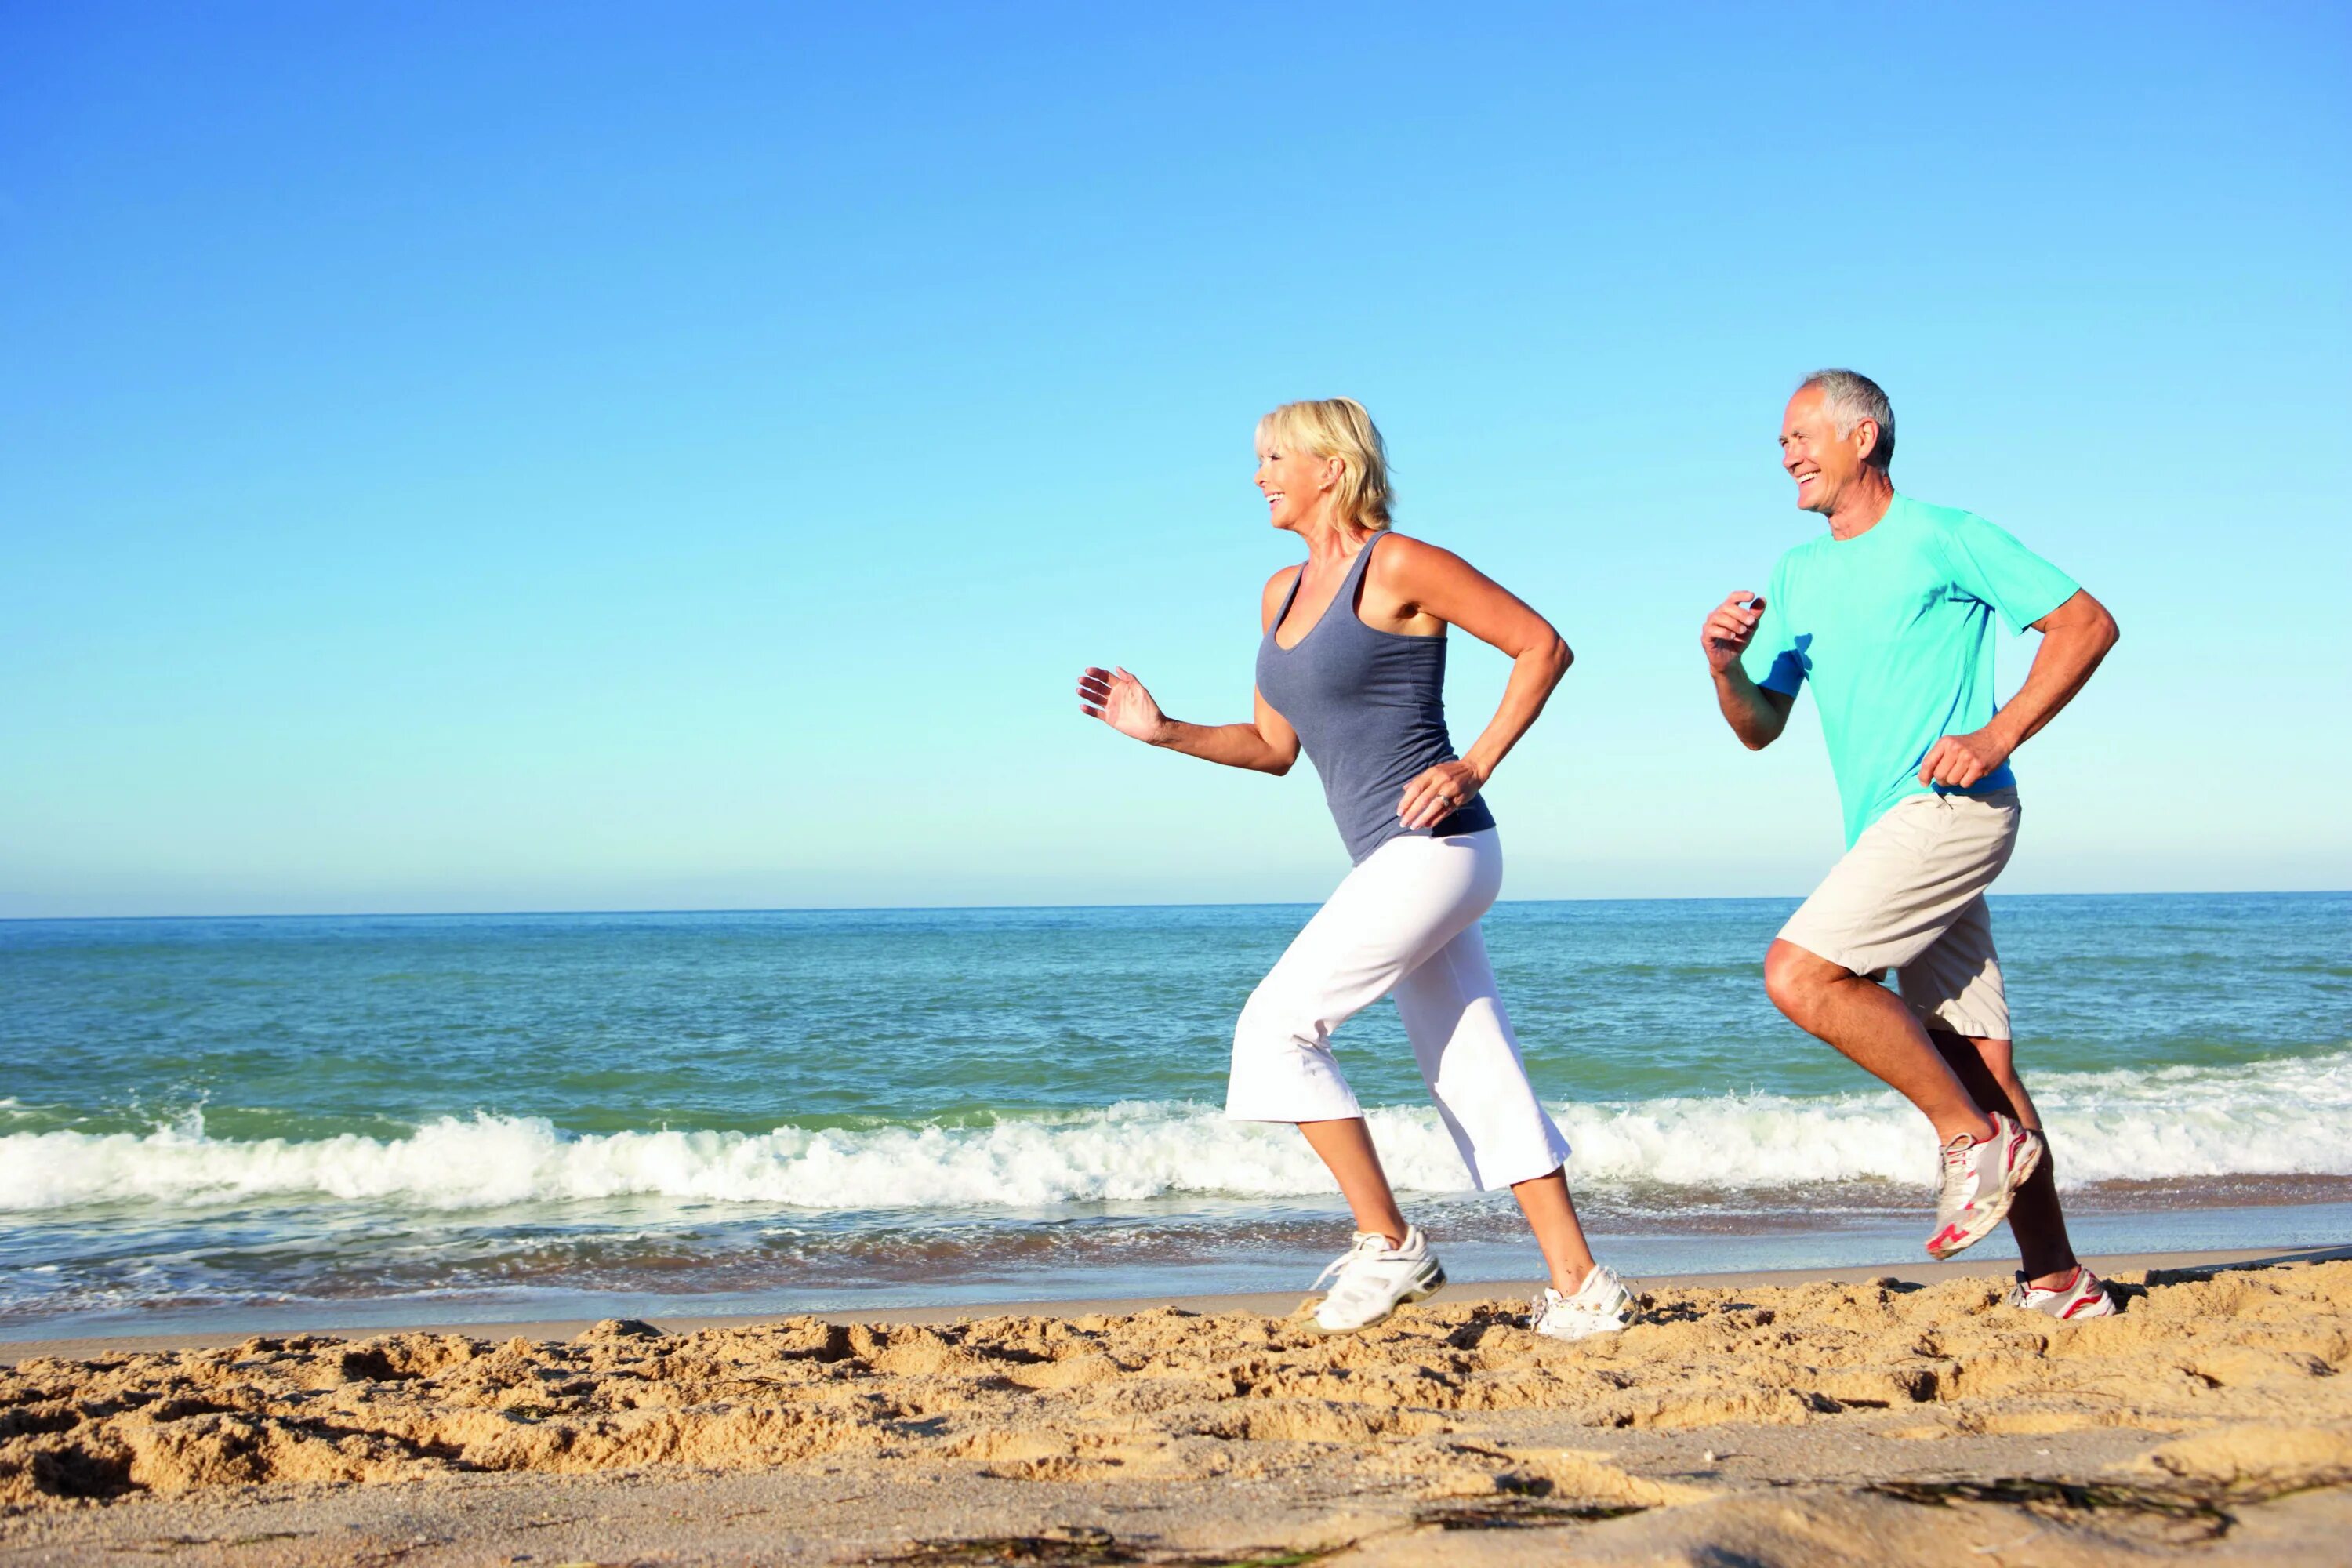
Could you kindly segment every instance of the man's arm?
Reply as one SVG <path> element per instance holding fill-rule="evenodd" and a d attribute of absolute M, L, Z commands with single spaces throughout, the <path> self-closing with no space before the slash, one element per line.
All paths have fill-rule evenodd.
<path fill-rule="evenodd" d="M 1720 710 L 1736 735 L 1751 750 L 1759 750 L 1780 737 L 1795 700 L 1794 696 L 1758 686 L 1747 674 L 1741 657 L 1753 638 L 1766 605 L 1762 598 L 1746 590 L 1734 592 L 1710 616 L 1703 627 L 1702 642 L 1712 674 Z"/>
<path fill-rule="evenodd" d="M 2023 742 L 2041 731 L 2082 689 L 2119 637 L 2119 627 L 2111 614 L 2087 592 L 2080 590 L 2032 626 L 2044 636 L 2023 686 L 1984 728 L 1969 734 L 1941 737 L 1924 757 L 1918 775 L 1922 783 L 1965 789 L 1999 769 Z"/>

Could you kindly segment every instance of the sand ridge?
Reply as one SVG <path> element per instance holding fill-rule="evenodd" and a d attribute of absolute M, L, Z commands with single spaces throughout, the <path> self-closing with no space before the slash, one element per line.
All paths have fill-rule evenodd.
<path fill-rule="evenodd" d="M 1163 1310 L 1073 1318 L 1003 1317 L 937 1326 L 842 1326 L 807 1318 L 678 1335 L 611 1321 L 567 1342 L 396 1332 L 369 1339 L 257 1338 L 232 1349 L 24 1362 L 0 1375 L 0 1506 L 20 1513 L 276 1482 L 384 1482 L 492 1471 L 586 1475 L 674 1465 L 729 1470 L 907 1461 L 1015 1480 L 1265 1476 L 1307 1452 L 1341 1457 L 1368 1482 L 1430 1498 L 1535 1493 L 1650 1510 L 1707 1503 L 1714 1486 L 1635 1475 L 1590 1448 L 1514 1439 L 1514 1412 L 1591 1433 L 1834 1424 L 1916 1444 L 1967 1435 L 2130 1427 L 2178 1436 L 2137 1462 L 2149 1478 L 2288 1485 L 2352 1477 L 2352 1381 L 2337 1376 L 2352 1354 L 2352 1261 L 2119 1279 L 2123 1316 L 2067 1326 L 2002 1306 L 1995 1281 L 1657 1289 L 1644 1295 L 1645 1321 L 1624 1334 L 1564 1345 L 1524 1330 L 1515 1303 L 1459 1303 L 1412 1309 L 1364 1334 L 1320 1337 L 1305 1318 Z"/>

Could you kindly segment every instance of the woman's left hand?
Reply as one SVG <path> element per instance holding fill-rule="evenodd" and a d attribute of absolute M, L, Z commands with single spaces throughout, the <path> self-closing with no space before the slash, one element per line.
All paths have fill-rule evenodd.
<path fill-rule="evenodd" d="M 1484 783 L 1475 768 L 1464 761 L 1436 763 L 1412 781 L 1403 791 L 1398 808 L 1399 820 L 1407 829 L 1430 828 L 1476 796 Z"/>

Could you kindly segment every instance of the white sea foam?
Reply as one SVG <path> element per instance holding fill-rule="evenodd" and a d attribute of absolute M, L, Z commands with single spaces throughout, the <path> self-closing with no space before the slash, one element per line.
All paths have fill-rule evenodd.
<path fill-rule="evenodd" d="M 58 1131 L 0 1135 L 0 1211 L 54 1211 L 103 1204 L 209 1207 L 267 1199 L 373 1199 L 437 1210 L 643 1194 L 838 1210 L 896 1207 L 1014 1208 L 1188 1194 L 1267 1198 L 1329 1193 L 1330 1180 L 1289 1128 L 1225 1121 L 1213 1106 L 1132 1101 L 1089 1112 L 1010 1119 L 984 1127 L 896 1126 L 854 1131 L 780 1127 L 767 1133 L 667 1130 L 573 1136 L 538 1118 L 440 1118 L 399 1139 L 215 1140 L 194 1116 L 146 1134 Z M 2034 1084 L 2067 1184 L 2121 1179 L 2305 1173 L 2352 1174 L 2352 1050 L 2225 1068 L 2182 1068 L 2044 1076 Z M 1889 1092 L 1807 1099 L 1759 1093 L 1556 1107 L 1578 1152 L 1570 1170 L 1578 1183 L 1755 1190 L 1860 1179 L 1925 1183 L 1933 1161 L 1925 1123 Z M 1392 1107 L 1370 1113 L 1377 1141 L 1399 1186 L 1428 1193 L 1463 1190 L 1464 1169 L 1432 1110 Z"/>

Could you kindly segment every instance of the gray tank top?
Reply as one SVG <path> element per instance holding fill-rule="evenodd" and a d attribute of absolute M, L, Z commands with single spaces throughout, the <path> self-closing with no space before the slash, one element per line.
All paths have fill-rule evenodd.
<path fill-rule="evenodd" d="M 1405 784 L 1433 764 L 1454 759 L 1442 709 L 1447 638 L 1383 632 L 1365 625 L 1356 609 L 1362 574 L 1383 533 L 1376 531 L 1363 543 L 1325 613 L 1296 646 L 1286 650 L 1275 640 L 1303 581 L 1303 567 L 1261 643 L 1255 666 L 1259 694 L 1294 728 L 1323 783 L 1328 805 L 1353 860 L 1360 864 L 1389 839 L 1407 835 L 1456 837 L 1491 828 L 1496 822 L 1481 795 L 1428 829 L 1407 830 L 1395 813 Z"/>

